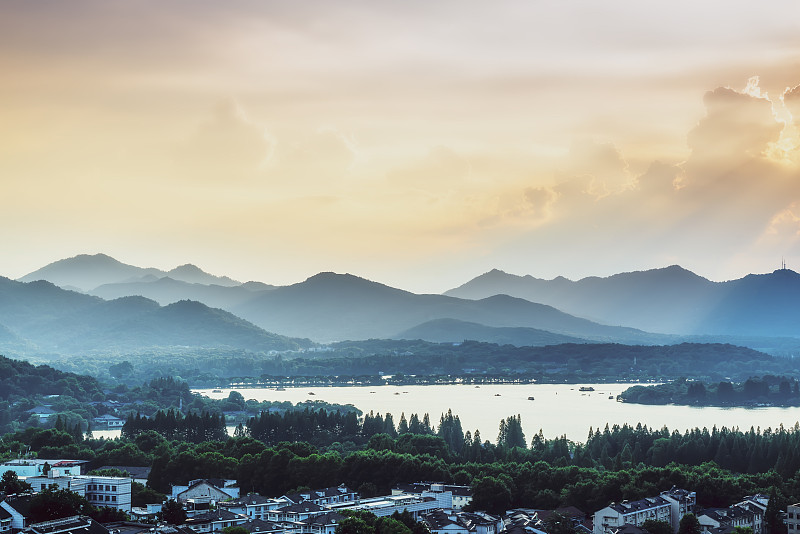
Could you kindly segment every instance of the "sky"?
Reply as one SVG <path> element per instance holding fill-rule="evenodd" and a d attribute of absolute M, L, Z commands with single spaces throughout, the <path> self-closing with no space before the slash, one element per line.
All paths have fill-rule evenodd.
<path fill-rule="evenodd" d="M 296 283 L 320 271 L 347 272 L 414 292 L 442 292 L 493 268 L 542 278 L 600 276 L 678 264 L 712 280 L 726 280 L 787 265 L 800 272 L 800 2 L 716 0 L 497 1 L 244 1 L 5 0 L 0 7 L 0 275 L 17 278 L 59 258 L 103 252 L 129 264 L 166 269 L 191 262 L 212 273 L 274 284 Z"/>

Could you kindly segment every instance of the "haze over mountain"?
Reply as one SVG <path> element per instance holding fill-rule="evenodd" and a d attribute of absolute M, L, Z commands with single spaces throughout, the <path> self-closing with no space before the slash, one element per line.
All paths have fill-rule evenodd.
<path fill-rule="evenodd" d="M 51 263 L 20 278 L 20 282 L 30 282 L 38 280 L 46 280 L 63 288 L 80 290 L 86 292 L 105 284 L 152 281 L 168 276 L 173 279 L 189 283 L 212 284 L 224 286 L 235 286 L 241 283 L 224 276 L 220 277 L 209 274 L 190 264 L 182 265 L 169 271 L 164 271 L 153 268 L 143 268 L 123 263 L 107 255 L 100 253 L 92 255 L 83 254 Z"/>
<path fill-rule="evenodd" d="M 468 339 L 502 343 L 539 345 L 564 341 L 608 341 L 624 343 L 671 343 L 682 339 L 729 343 L 734 336 L 747 340 L 747 346 L 763 349 L 793 346 L 790 338 L 799 336 L 794 326 L 800 322 L 800 274 L 784 269 L 766 275 L 751 275 L 729 282 L 713 282 L 678 266 L 570 281 L 562 276 L 551 280 L 507 274 L 496 269 L 442 295 L 416 294 L 347 274 L 321 273 L 291 286 L 274 287 L 260 282 L 237 283 L 229 278 L 209 275 L 193 265 L 185 265 L 167 272 L 127 265 L 101 254 L 92 256 L 83 255 L 55 262 L 24 277 L 28 279 L 40 277 L 69 286 L 91 287 L 100 280 L 118 280 L 92 287 L 87 293 L 110 300 L 137 295 L 164 305 L 190 300 L 227 311 L 267 331 L 322 342 L 359 339 L 400 337 L 452 342 Z M 1 320 L 17 336 L 12 324 Z M 178 275 L 195 282 L 176 279 Z"/>
<path fill-rule="evenodd" d="M 235 306 L 253 298 L 259 292 L 274 289 L 274 286 L 256 282 L 251 282 L 234 286 L 224 286 L 216 284 L 191 283 L 174 279 L 169 276 L 148 280 L 144 279 L 137 281 L 105 284 L 95 288 L 87 293 L 106 299 L 119 298 L 125 296 L 139 295 L 153 300 L 163 305 L 183 300 L 193 300 L 202 302 L 212 307 L 230 310 Z"/>
<path fill-rule="evenodd" d="M 500 345 L 531 346 L 542 346 L 569 343 L 589 343 L 588 340 L 570 336 L 558 334 L 534 328 L 520 327 L 491 327 L 476 323 L 451 319 L 436 319 L 424 323 L 393 336 L 394 339 L 421 340 L 439 343 L 455 343 L 470 340 L 478 340 Z"/>
<path fill-rule="evenodd" d="M 491 271 L 445 293 L 463 298 L 482 299 L 490 295 L 505 294 L 548 304 L 575 315 L 614 324 L 621 324 L 654 332 L 689 335 L 799 336 L 800 332 L 797 328 L 800 320 L 800 275 L 788 269 L 781 269 L 768 274 L 752 275 L 726 282 L 712 282 L 678 266 L 619 274 L 605 278 L 592 277 L 571 281 L 561 277 L 549 280 L 513 275 L 497 270 Z"/>
<path fill-rule="evenodd" d="M 403 331 L 434 319 L 453 319 L 472 322 L 494 327 L 529 327 L 591 340 L 636 343 L 654 343 L 658 337 L 634 329 L 603 325 L 571 316 L 552 307 L 507 296 L 495 296 L 476 301 L 440 295 L 420 295 L 397 289 L 348 274 L 320 273 L 300 283 L 260 293 L 254 298 L 233 308 L 232 312 L 268 330 L 291 336 L 308 337 L 320 342 L 326 342 L 350 339 L 389 338 Z"/>
<path fill-rule="evenodd" d="M 86 351 L 136 351 L 157 347 L 229 347 L 256 351 L 289 350 L 309 345 L 308 340 L 295 340 L 267 332 L 250 323 L 222 310 L 211 308 L 199 302 L 183 301 L 162 307 L 153 301 L 142 297 L 126 297 L 109 301 L 60 288 L 49 282 L 43 281 L 24 283 L 0 277 L 0 322 L 14 336 L 0 335 L 0 343 L 6 350 L 15 351 L 23 341 L 29 343 L 32 350 L 42 353 L 74 354 Z"/>

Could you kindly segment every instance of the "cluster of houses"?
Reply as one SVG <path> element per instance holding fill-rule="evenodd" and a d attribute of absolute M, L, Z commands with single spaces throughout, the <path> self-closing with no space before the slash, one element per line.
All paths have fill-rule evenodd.
<path fill-rule="evenodd" d="M 709 508 L 701 510 L 696 509 L 696 493 L 682 489 L 674 488 L 656 496 L 634 501 L 624 501 L 612 504 L 594 513 L 593 534 L 646 534 L 642 527 L 646 520 L 657 520 L 669 523 L 677 533 L 680 520 L 685 514 L 692 513 L 696 516 L 703 532 L 707 534 L 731 534 L 737 527 L 750 528 L 754 534 L 764 534 L 764 518 L 770 496 L 762 494 L 747 496 L 741 501 L 726 508 Z"/>
<path fill-rule="evenodd" d="M 235 481 L 219 479 L 197 479 L 188 484 L 172 486 L 170 497 L 183 507 L 187 517 L 184 525 L 177 527 L 156 522 L 163 503 L 155 503 L 144 508 L 131 507 L 131 478 L 87 475 L 81 472 L 86 462 L 75 460 L 27 460 L 0 463 L 0 472 L 13 471 L 37 492 L 54 485 L 85 497 L 92 505 L 109 507 L 128 513 L 134 521 L 102 526 L 85 517 L 71 517 L 32 525 L 28 520 L 31 495 L 0 496 L 0 534 L 181 534 L 207 534 L 220 532 L 227 527 L 241 526 L 252 534 L 333 534 L 344 517 L 343 510 L 366 510 L 380 517 L 406 512 L 425 524 L 432 534 L 547 534 L 549 520 L 557 513 L 561 521 L 568 520 L 576 534 L 647 534 L 644 525 L 647 520 L 665 521 L 677 532 L 680 519 L 687 513 L 695 513 L 705 534 L 730 534 L 738 527 L 750 527 L 754 534 L 764 534 L 764 517 L 769 499 L 766 495 L 752 495 L 729 507 L 697 510 L 695 492 L 677 488 L 641 500 L 612 503 L 590 516 L 575 507 L 553 510 L 515 509 L 496 516 L 481 512 L 466 512 L 462 509 L 472 501 L 470 487 L 430 483 L 400 484 L 388 495 L 364 499 L 345 485 L 286 494 L 274 499 L 255 494 L 241 495 Z M 786 517 L 788 534 L 800 534 L 800 504 L 788 506 Z"/>

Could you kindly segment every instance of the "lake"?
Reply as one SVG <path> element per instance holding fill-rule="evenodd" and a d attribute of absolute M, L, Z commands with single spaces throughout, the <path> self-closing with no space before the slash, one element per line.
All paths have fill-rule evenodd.
<path fill-rule="evenodd" d="M 460 418 L 464 432 L 480 430 L 482 439 L 496 440 L 500 420 L 512 415 L 520 414 L 527 441 L 541 428 L 547 439 L 565 435 L 573 441 L 585 442 L 590 428 L 602 428 L 607 424 L 628 424 L 634 426 L 638 423 L 654 428 L 668 427 L 682 432 L 690 428 L 737 427 L 741 429 L 792 426 L 800 419 L 800 407 L 733 408 L 641 405 L 617 402 L 611 399 L 633 384 L 538 384 L 532 385 L 504 384 L 500 385 L 466 385 L 314 387 L 287 388 L 283 391 L 266 388 L 236 388 L 246 399 L 299 402 L 309 400 L 317 400 L 341 404 L 352 404 L 365 412 L 392 413 L 396 425 L 402 412 L 409 418 L 412 413 L 429 413 L 432 425 L 438 425 L 440 415 L 450 409 Z M 212 389 L 197 389 L 192 391 L 217 399 L 226 398 L 232 390 L 227 388 L 215 393 Z M 579 386 L 594 387 L 594 392 L 579 392 Z"/>

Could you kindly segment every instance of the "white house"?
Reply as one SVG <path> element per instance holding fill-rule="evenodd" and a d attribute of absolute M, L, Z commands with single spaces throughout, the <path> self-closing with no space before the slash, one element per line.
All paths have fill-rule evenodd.
<path fill-rule="evenodd" d="M 190 481 L 189 485 L 173 485 L 172 488 L 171 498 L 182 503 L 191 500 L 198 502 L 213 503 L 235 499 L 239 497 L 239 488 L 235 486 L 235 480 L 213 479 L 198 479 Z"/>

